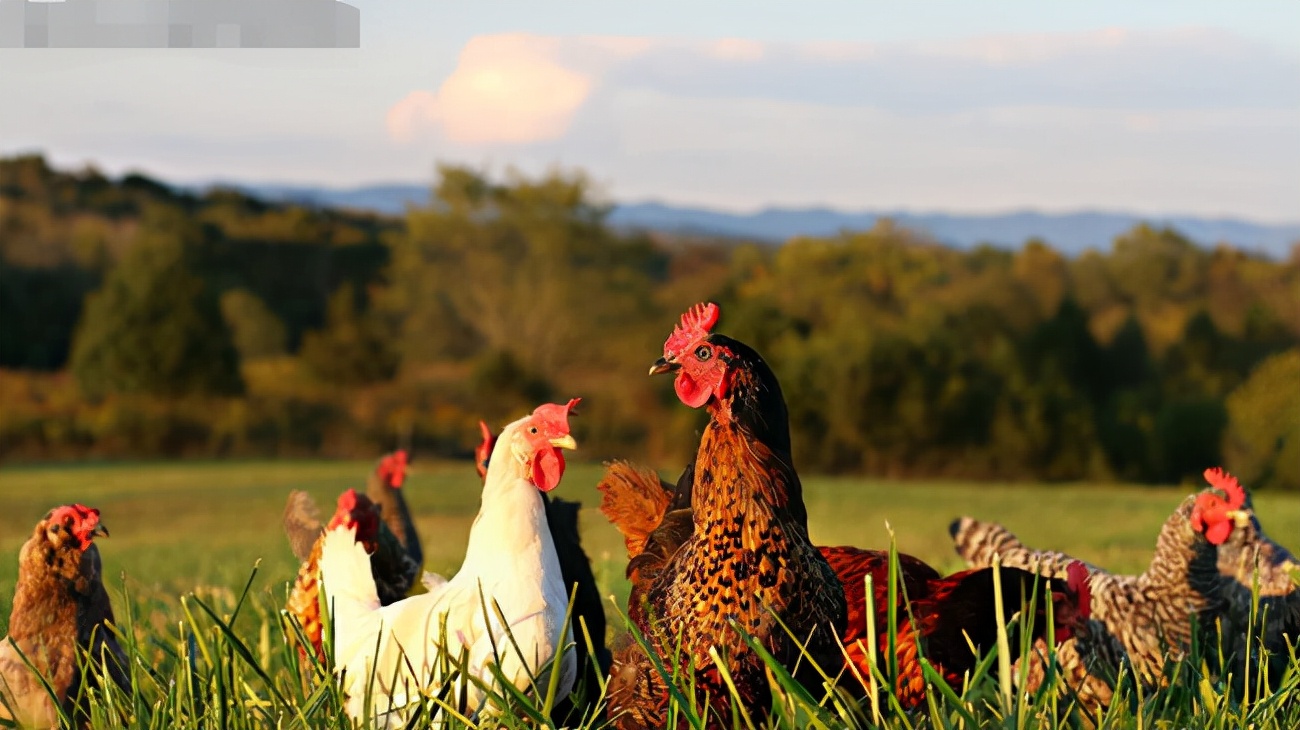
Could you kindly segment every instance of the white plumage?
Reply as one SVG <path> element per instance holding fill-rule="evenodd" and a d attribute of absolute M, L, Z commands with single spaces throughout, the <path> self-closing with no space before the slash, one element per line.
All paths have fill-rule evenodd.
<path fill-rule="evenodd" d="M 332 656 L 336 673 L 341 673 L 348 715 L 360 721 L 373 716 L 378 727 L 400 726 L 426 697 L 439 696 L 471 717 L 483 711 L 490 698 L 483 685 L 502 695 L 489 668 L 498 660 L 502 673 L 516 688 L 543 696 L 549 686 L 551 666 L 558 647 L 564 646 L 557 697 L 565 697 L 573 687 L 577 669 L 565 619 L 567 596 L 538 488 L 530 479 L 537 438 L 532 415 L 506 426 L 494 449 L 483 489 L 481 507 L 471 529 L 465 560 L 459 572 L 447 582 L 425 581 L 430 590 L 382 608 L 376 594 L 367 553 L 354 539 L 351 528 L 336 528 L 325 536 L 320 563 L 323 586 L 334 629 Z M 455 675 L 443 696 L 446 670 L 455 671 L 463 666 L 470 679 Z M 563 438 L 550 438 L 549 446 L 574 447 L 566 426 Z M 529 676 L 537 677 L 535 691 Z"/>

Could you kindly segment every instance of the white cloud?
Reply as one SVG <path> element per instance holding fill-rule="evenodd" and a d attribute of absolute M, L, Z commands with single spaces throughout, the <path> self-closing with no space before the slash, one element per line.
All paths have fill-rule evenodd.
<path fill-rule="evenodd" d="M 592 84 L 591 77 L 560 64 L 554 57 L 560 45 L 558 40 L 519 34 L 476 37 L 467 44 L 454 71 L 442 84 L 436 94 L 421 90 L 413 91 L 391 107 L 387 115 L 387 125 L 390 136 L 397 141 L 410 141 L 428 127 L 435 126 L 451 141 L 471 145 L 500 143 L 517 144 L 555 139 L 565 132 L 573 115 L 588 97 Z"/>

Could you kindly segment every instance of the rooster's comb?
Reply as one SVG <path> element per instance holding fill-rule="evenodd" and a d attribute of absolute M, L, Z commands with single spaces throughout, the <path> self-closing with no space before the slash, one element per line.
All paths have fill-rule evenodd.
<path fill-rule="evenodd" d="M 97 508 L 90 508 L 80 504 L 73 504 L 71 505 L 63 505 L 52 510 L 47 516 L 47 520 L 54 522 L 62 522 L 71 516 L 75 521 L 79 522 L 92 516 L 97 523 L 100 512 Z"/>
<path fill-rule="evenodd" d="M 1067 567 L 1067 587 L 1076 593 L 1078 609 L 1084 617 L 1090 617 L 1091 597 L 1090 573 L 1082 562 L 1074 560 Z"/>
<path fill-rule="evenodd" d="M 350 512 L 357 507 L 359 496 L 355 489 L 350 488 L 339 495 L 337 502 L 337 509 L 339 513 Z"/>
<path fill-rule="evenodd" d="M 393 488 L 400 488 L 404 483 L 406 476 L 406 469 L 408 462 L 408 456 L 406 450 L 399 450 L 382 458 L 378 470 L 380 478 L 389 486 Z"/>
<path fill-rule="evenodd" d="M 566 404 L 545 404 L 537 407 L 533 412 L 533 416 L 544 427 L 558 435 L 564 435 L 569 433 L 568 417 L 573 413 L 573 409 L 582 400 L 579 398 L 573 398 Z"/>
<path fill-rule="evenodd" d="M 670 357 L 678 356 L 693 344 L 708 335 L 718 319 L 720 311 L 716 304 L 710 303 L 698 303 L 685 312 L 664 345 L 665 356 Z"/>
<path fill-rule="evenodd" d="M 1212 487 L 1225 493 L 1229 509 L 1239 509 L 1245 504 L 1246 492 L 1237 479 L 1219 467 L 1215 467 L 1205 470 L 1204 477 Z"/>

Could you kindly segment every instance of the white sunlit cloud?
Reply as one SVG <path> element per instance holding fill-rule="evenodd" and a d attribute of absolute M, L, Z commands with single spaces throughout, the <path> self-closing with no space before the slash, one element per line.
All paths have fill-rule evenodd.
<path fill-rule="evenodd" d="M 410 141 L 428 127 L 437 126 L 449 140 L 469 144 L 498 143 L 523 143 L 553 139 L 565 133 L 572 116 L 586 99 L 591 89 L 592 79 L 587 75 L 559 64 L 552 58 L 559 44 L 557 40 L 524 35 L 475 37 L 465 48 L 454 71 L 435 93 L 423 90 L 413 91 L 392 107 L 387 116 L 388 132 L 398 141 Z"/>

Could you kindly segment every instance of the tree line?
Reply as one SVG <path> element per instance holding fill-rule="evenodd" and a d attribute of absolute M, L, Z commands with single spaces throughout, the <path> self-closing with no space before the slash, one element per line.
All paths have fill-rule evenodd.
<path fill-rule="evenodd" d="M 666 383 L 643 376 L 681 310 L 706 298 L 723 305 L 722 330 L 755 346 L 773 365 L 785 388 L 800 469 L 893 476 L 1175 482 L 1221 462 L 1259 487 L 1300 489 L 1300 246 L 1283 262 L 1227 247 L 1203 248 L 1170 229 L 1141 226 L 1074 259 L 1035 239 L 1012 251 L 987 246 L 957 251 L 890 222 L 829 238 L 797 238 L 778 246 L 612 229 L 596 192 L 579 171 L 494 180 L 470 168 L 442 167 L 427 204 L 398 217 L 270 203 L 230 189 L 188 194 L 137 174 L 111 180 L 93 170 L 58 172 L 37 155 L 0 160 L 0 453 L 11 458 L 190 455 L 367 454 L 399 444 L 429 455 L 463 455 L 473 446 L 478 418 L 499 423 L 543 399 L 583 395 L 582 442 L 589 457 L 632 456 L 678 465 L 688 458 L 702 416 L 677 405 Z"/>

